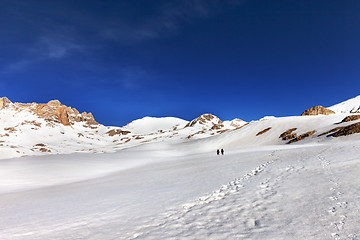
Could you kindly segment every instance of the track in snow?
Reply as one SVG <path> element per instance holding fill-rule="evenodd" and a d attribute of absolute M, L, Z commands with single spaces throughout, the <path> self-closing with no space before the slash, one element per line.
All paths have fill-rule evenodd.
<path fill-rule="evenodd" d="M 330 224 L 334 231 L 330 233 L 334 240 L 350 239 L 353 240 L 357 239 L 357 235 L 355 233 L 351 233 L 346 230 L 345 227 L 347 221 L 348 203 L 347 201 L 343 200 L 343 190 L 341 185 L 339 182 L 339 176 L 335 175 L 332 169 L 331 162 L 325 157 L 320 154 L 317 156 L 321 164 L 323 169 L 325 170 L 329 184 L 329 193 L 332 196 L 328 197 L 329 201 L 328 213 L 331 215 L 330 218 L 332 220 L 331 224 Z"/>
<path fill-rule="evenodd" d="M 184 204 L 180 210 L 172 210 L 165 213 L 158 219 L 151 219 L 148 224 L 139 228 L 136 232 L 132 234 L 132 239 L 152 239 L 163 238 L 170 239 L 179 237 L 189 239 L 210 238 L 221 239 L 246 238 L 256 233 L 269 231 L 271 226 L 267 223 L 275 210 L 271 207 L 274 202 L 274 197 L 277 193 L 277 185 L 281 184 L 289 175 L 299 171 L 304 167 L 289 166 L 282 171 L 280 175 L 263 178 L 258 178 L 268 167 L 279 159 L 275 151 L 268 156 L 270 160 L 252 170 L 242 177 L 237 178 L 210 194 L 203 196 L 192 202 Z M 253 190 L 252 198 L 244 192 Z M 239 228 L 244 229 L 239 232 Z"/>
<path fill-rule="evenodd" d="M 196 200 L 183 204 L 181 209 L 167 211 L 160 216 L 151 219 L 128 236 L 134 239 L 231 239 L 332 239 L 336 240 L 345 239 L 356 240 L 357 236 L 353 219 L 349 231 L 346 230 L 348 203 L 342 196 L 343 190 L 338 180 L 342 173 L 331 173 L 331 163 L 325 156 L 329 150 L 327 147 L 314 150 L 309 155 L 308 150 L 300 151 L 294 156 L 293 154 L 278 156 L 279 152 L 274 151 L 269 157 L 269 161 L 260 165 L 243 176 L 235 179 L 212 193 L 201 197 Z M 330 191 L 331 196 L 326 199 L 319 198 L 312 202 L 316 192 L 322 197 L 327 196 L 326 186 Z M 317 185 L 313 181 L 324 176 L 326 180 Z M 320 169 L 316 166 L 316 159 L 320 160 L 321 164 Z M 299 182 L 299 178 L 304 182 L 304 186 Z M 329 203 L 329 208 L 324 203 Z"/>
<path fill-rule="evenodd" d="M 360 228 L 358 224 L 360 220 L 360 157 L 360 143 L 347 144 L 325 145 L 297 148 L 279 149 L 275 151 L 235 152 L 221 158 L 211 155 L 191 155 L 175 161 L 162 162 L 101 178 L 72 184 L 1 195 L 0 214 L 0 237 L 7 239 L 162 239 L 350 239 L 358 239 Z"/>

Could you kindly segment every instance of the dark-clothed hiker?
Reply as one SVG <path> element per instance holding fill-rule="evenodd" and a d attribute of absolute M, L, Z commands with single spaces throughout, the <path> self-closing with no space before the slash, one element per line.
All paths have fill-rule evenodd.
<path fill-rule="evenodd" d="M 217 150 L 217 155 L 221 154 L 220 153 L 220 150 L 218 148 Z"/>
<path fill-rule="evenodd" d="M 224 155 L 224 149 L 221 149 L 221 154 Z"/>

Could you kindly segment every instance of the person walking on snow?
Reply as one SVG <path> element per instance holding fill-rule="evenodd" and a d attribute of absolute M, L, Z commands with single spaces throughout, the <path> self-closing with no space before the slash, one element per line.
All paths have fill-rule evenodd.
<path fill-rule="evenodd" d="M 220 150 L 218 148 L 217 150 L 217 155 L 221 154 L 220 153 Z"/>
<path fill-rule="evenodd" d="M 221 149 L 221 154 L 224 155 L 224 149 Z"/>

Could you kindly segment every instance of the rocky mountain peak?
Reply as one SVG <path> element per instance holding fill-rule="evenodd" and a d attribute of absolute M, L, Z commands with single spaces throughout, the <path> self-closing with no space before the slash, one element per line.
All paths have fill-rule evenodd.
<path fill-rule="evenodd" d="M 335 112 L 322 106 L 315 106 L 313 107 L 308 109 L 301 114 L 301 116 L 314 115 L 320 115 L 318 114 L 326 115 L 335 114 Z"/>
<path fill-rule="evenodd" d="M 1 99 L 0 97 L 0 110 L 1 110 L 9 106 L 12 102 L 6 97 L 2 97 Z"/>
<path fill-rule="evenodd" d="M 60 101 L 58 100 L 52 100 L 48 102 L 47 105 L 50 106 L 54 107 L 58 107 L 62 105 Z"/>
<path fill-rule="evenodd" d="M 219 125 L 220 129 L 223 123 L 219 118 L 211 114 L 204 114 L 202 115 L 188 123 L 185 127 L 193 127 L 196 125 L 202 125 L 204 126 L 209 124 L 212 125 Z"/>
<path fill-rule="evenodd" d="M 76 122 L 83 122 L 87 124 L 87 125 L 91 125 L 98 124 L 95 120 L 92 114 L 84 112 L 80 114 L 78 110 L 64 105 L 58 100 L 50 100 L 47 104 L 41 103 L 23 103 L 15 102 L 13 105 L 13 109 L 16 111 L 29 111 L 42 118 L 49 122 L 57 122 L 67 126 L 74 124 Z M 7 98 L 3 96 L 0 100 L 0 110 L 10 107 L 9 106 L 13 103 Z"/>

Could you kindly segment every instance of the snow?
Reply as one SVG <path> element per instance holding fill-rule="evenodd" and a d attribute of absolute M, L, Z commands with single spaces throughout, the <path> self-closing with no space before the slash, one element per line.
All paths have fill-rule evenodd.
<path fill-rule="evenodd" d="M 240 119 L 235 119 L 231 121 L 223 121 L 224 126 L 228 129 L 234 129 L 242 126 L 246 124 L 247 122 L 244 121 Z"/>
<path fill-rule="evenodd" d="M 145 144 L 112 153 L 100 154 L 81 153 L 38 156 L 0 160 L 0 239 L 217 239 L 355 239 L 359 236 L 360 208 L 359 188 L 360 160 L 357 156 L 360 149 L 360 135 L 337 138 L 312 136 L 298 143 L 287 145 L 278 136 L 287 129 L 296 127 L 299 134 L 314 129 L 319 133 L 350 123 L 339 123 L 346 114 L 338 114 L 327 116 L 304 116 L 280 118 L 270 118 L 252 122 L 241 128 L 201 139 L 164 141 Z M 221 147 L 225 149 L 225 156 L 217 156 L 215 150 Z M 269 131 L 257 137 L 257 133 L 270 127 Z"/>
<path fill-rule="evenodd" d="M 360 121 L 340 122 L 350 113 L 344 110 L 332 115 L 278 117 L 267 117 L 248 123 L 237 120 L 241 128 L 233 126 L 230 121 L 224 123 L 227 130 L 219 135 L 218 130 L 207 129 L 219 120 L 184 128 L 188 122 L 177 118 L 143 118 L 121 128 L 98 125 L 92 128 L 79 123 L 69 126 L 49 123 L 27 111 L 16 111 L 4 108 L 0 112 L 0 197 L 0 239 L 30 240 L 49 239 L 332 239 L 360 239 L 360 157 L 360 133 L 336 138 L 326 135 L 320 135 L 336 127 L 343 127 Z M 315 134 L 295 143 L 289 144 L 278 136 L 292 128 L 299 135 L 313 130 Z M 130 130 L 129 134 L 111 136 L 106 133 L 110 130 Z M 225 155 L 216 156 L 216 149 L 225 148 Z M 50 153 L 38 151 L 41 146 L 52 151 Z M 342 106 L 342 110 L 354 105 L 354 101 Z"/>
<path fill-rule="evenodd" d="M 175 128 L 183 128 L 189 122 L 180 118 L 170 117 L 157 118 L 151 117 L 144 117 L 144 118 L 136 120 L 130 123 L 123 128 L 128 130 L 133 131 L 139 134 L 148 134 L 155 133 L 159 131 L 167 131 L 172 130 Z"/>
<path fill-rule="evenodd" d="M 38 185 L 33 189 L 26 188 L 4 191 L 0 194 L 0 235 L 2 239 L 357 239 L 360 229 L 358 225 L 360 218 L 360 191 L 359 187 L 360 159 L 356 156 L 360 149 L 360 140 L 335 143 L 288 146 L 267 146 L 256 149 L 246 149 L 227 151 L 224 156 L 217 156 L 213 153 L 187 154 L 180 155 L 164 150 L 162 144 L 155 144 L 149 150 L 138 149 L 134 151 L 126 150 L 122 153 L 91 155 L 99 157 L 99 161 L 88 161 L 91 154 L 52 156 L 46 165 L 33 174 L 27 171 L 22 180 L 24 184 L 35 175 L 42 181 L 50 184 Z M 60 168 L 63 176 L 86 172 L 90 169 L 104 168 L 110 160 L 114 163 L 106 171 L 110 174 L 90 177 L 81 175 L 78 179 L 66 179 L 46 172 L 60 165 L 67 166 L 74 172 L 64 173 L 64 167 Z M 14 172 L 38 167 L 46 163 L 41 157 L 15 159 Z M 162 161 L 151 161 L 145 165 L 135 165 L 131 168 L 115 170 L 111 168 L 125 159 L 147 159 L 151 157 Z M 11 177 L 1 175 L 1 184 L 5 180 L 11 181 Z M 2 160 L 1 167 L 10 163 Z M 102 155 L 109 155 L 103 162 Z M 81 171 L 83 165 L 86 171 Z"/>
<path fill-rule="evenodd" d="M 332 106 L 327 108 L 337 113 L 351 113 L 360 112 L 360 96 L 358 96 L 348 100 Z"/>

